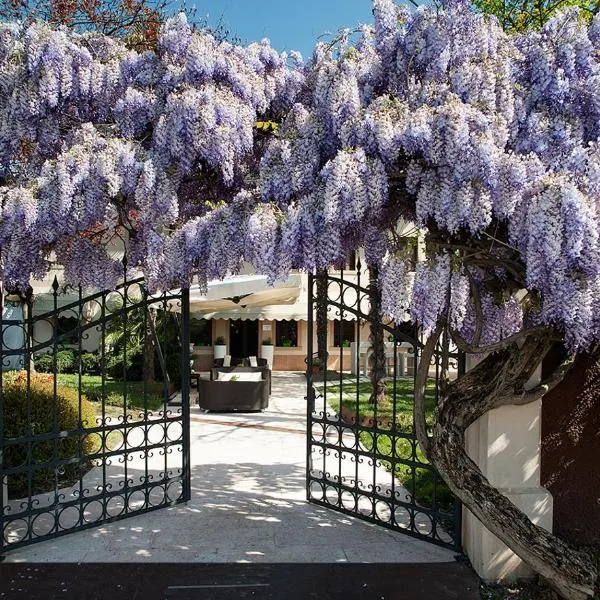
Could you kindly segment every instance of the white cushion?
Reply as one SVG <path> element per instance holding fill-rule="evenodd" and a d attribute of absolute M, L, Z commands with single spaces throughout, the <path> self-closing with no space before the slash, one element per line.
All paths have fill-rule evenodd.
<path fill-rule="evenodd" d="M 235 373 L 227 373 L 217 372 L 217 380 L 220 381 L 231 381 L 232 377 L 233 376 L 237 374 Z"/>
<path fill-rule="evenodd" d="M 255 356 L 250 356 L 249 359 L 249 363 L 251 367 L 256 367 L 258 366 L 257 361 L 257 357 Z"/>
<path fill-rule="evenodd" d="M 240 373 L 236 373 L 239 377 L 238 381 L 261 381 L 262 379 L 262 374 L 259 372 L 254 373 L 244 372 L 238 372 Z"/>
<path fill-rule="evenodd" d="M 239 372 L 235 371 L 230 373 L 217 372 L 217 380 L 220 381 L 262 381 L 262 374 L 259 372 L 255 373 L 243 372 Z"/>
<path fill-rule="evenodd" d="M 223 360 L 223 365 L 224 367 L 228 367 L 231 366 L 231 355 L 225 355 L 224 359 Z"/>

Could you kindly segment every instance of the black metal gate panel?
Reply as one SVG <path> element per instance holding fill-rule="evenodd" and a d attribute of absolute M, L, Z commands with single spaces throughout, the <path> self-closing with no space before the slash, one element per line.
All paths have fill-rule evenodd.
<path fill-rule="evenodd" d="M 410 323 L 399 326 L 377 322 L 371 313 L 374 291 L 359 264 L 355 270 L 309 276 L 308 364 L 307 497 L 309 501 L 457 551 L 461 549 L 461 505 L 420 451 L 415 433 L 413 412 L 416 369 L 423 344 Z M 430 424 L 439 391 L 443 355 L 439 351 L 430 366 L 425 399 L 427 419 Z M 456 377 L 461 366 L 458 354 L 446 354 L 445 377 Z M 379 350 L 372 338 L 377 327 L 379 331 Z M 382 359 L 377 363 L 373 363 L 373 356 L 378 350 Z M 373 368 L 377 369 L 377 377 L 372 377 Z"/>
<path fill-rule="evenodd" d="M 189 300 L 187 290 L 149 295 L 140 279 L 123 283 L 117 289 L 84 295 L 81 289 L 61 290 L 56 279 L 49 293 L 40 295 L 2 294 L 0 409 L 0 553 L 68 533 L 187 501 L 190 497 L 189 437 Z"/>

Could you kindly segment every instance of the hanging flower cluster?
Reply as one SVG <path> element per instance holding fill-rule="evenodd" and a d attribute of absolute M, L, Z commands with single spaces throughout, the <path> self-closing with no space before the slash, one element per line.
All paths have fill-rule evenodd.
<path fill-rule="evenodd" d="M 100 35 L 80 35 L 37 25 L 0 24 L 0 172 L 2 211 L 0 227 L 3 279 L 8 286 L 26 287 L 31 276 L 42 277 L 49 267 L 49 256 L 64 265 L 67 279 L 92 287 L 112 287 L 124 273 L 122 264 L 113 257 L 125 242 L 129 267 L 141 267 L 151 287 L 189 284 L 192 273 L 222 277 L 228 272 L 201 259 L 219 250 L 228 213 L 239 207 L 238 194 L 256 159 L 254 122 L 272 112 L 289 110 L 303 82 L 302 65 L 296 56 L 289 66 L 286 57 L 274 51 L 266 41 L 244 48 L 216 40 L 209 33 L 193 32 L 182 15 L 164 24 L 156 53 L 131 51 Z M 186 218 L 198 217 L 216 230 L 211 239 L 214 246 L 205 253 L 196 252 L 204 242 L 187 235 L 177 235 Z M 242 264 L 246 221 L 233 217 L 232 237 L 241 244 L 223 243 L 222 247 L 235 252 L 227 267 Z M 187 179 L 208 181 L 195 197 L 186 196 Z M 205 201 L 213 202 L 217 194 L 226 207 L 212 214 Z M 201 195 L 207 184 L 214 190 L 209 198 Z M 196 227 L 197 236 L 206 237 L 202 229 Z"/>
<path fill-rule="evenodd" d="M 483 314 L 504 326 L 490 329 L 489 339 L 535 321 L 562 332 L 571 349 L 583 349 L 600 337 L 600 76 L 600 15 L 588 26 L 570 9 L 538 31 L 517 35 L 505 34 L 494 19 L 473 12 L 464 0 L 449 0 L 441 7 L 405 11 L 389 0 L 374 0 L 374 21 L 353 41 L 346 30 L 335 44 L 319 44 L 306 64 L 296 55 L 278 54 L 266 41 L 242 47 L 193 30 L 182 15 L 165 23 L 155 52 L 136 53 L 101 35 L 78 35 L 37 25 L 0 24 L 0 236 L 3 280 L 19 286 L 44 273 L 51 253 L 64 265 L 67 276 L 76 283 L 107 286 L 120 273 L 108 247 L 115 236 L 125 241 L 128 266 L 142 269 L 150 286 L 163 288 L 235 273 L 246 259 L 273 281 L 294 268 L 309 270 L 344 264 L 348 252 L 362 245 L 368 262 L 381 265 L 384 311 L 389 318 L 404 319 L 407 311 L 427 331 L 443 317 L 467 333 L 474 313 L 469 282 L 477 271 Z M 430 257 L 414 274 L 390 250 L 389 235 L 399 218 L 410 219 L 427 234 Z M 536 296 L 525 316 L 513 293 L 520 285 Z M 492 291 L 503 284 L 509 292 L 501 301 Z"/>

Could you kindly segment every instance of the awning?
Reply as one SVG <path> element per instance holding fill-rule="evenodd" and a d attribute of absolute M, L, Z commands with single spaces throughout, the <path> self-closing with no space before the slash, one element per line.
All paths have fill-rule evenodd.
<path fill-rule="evenodd" d="M 270 320 L 308 320 L 308 275 L 299 273 L 292 273 L 284 280 L 270 286 L 265 275 L 247 274 L 228 277 L 223 280 L 209 280 L 207 292 L 202 294 L 199 285 L 193 285 L 190 289 L 190 313 L 193 318 L 215 319 Z M 37 315 L 54 310 L 54 298 L 52 293 L 47 293 L 43 286 L 38 286 L 39 292 L 34 295 L 33 315 Z M 328 289 L 330 300 L 339 302 L 341 298 L 349 306 L 354 306 L 357 301 L 357 293 L 350 287 L 344 287 L 343 294 L 338 283 L 330 282 Z M 82 308 L 82 317 L 90 322 L 99 316 L 100 308 L 98 302 L 88 302 Z M 59 309 L 72 302 L 77 302 L 77 295 L 73 292 L 59 295 L 56 300 Z M 340 319 L 340 312 L 335 304 L 329 304 L 327 316 L 329 320 Z M 363 314 L 368 313 L 368 295 L 362 294 L 360 300 Z M 181 312 L 180 301 L 168 302 L 171 311 Z M 356 314 L 344 310 L 342 318 L 349 321 L 356 320 Z M 64 311 L 63 316 L 75 316 L 76 311 Z"/>
<path fill-rule="evenodd" d="M 209 281 L 207 294 L 200 295 L 197 286 L 190 289 L 190 310 L 193 317 L 208 319 L 275 320 L 308 320 L 308 278 L 306 274 L 294 273 L 285 280 L 273 286 L 268 285 L 266 276 L 254 275 L 245 275 L 228 278 L 223 281 Z M 338 284 L 331 282 L 327 289 L 331 298 L 339 301 L 341 297 L 352 306 L 357 300 L 355 291 L 351 288 L 345 288 L 343 294 Z M 336 320 L 340 318 L 340 310 L 335 304 L 329 304 L 327 315 L 328 320 Z M 356 320 L 356 314 L 349 311 L 343 311 L 343 319 L 349 321 Z M 362 310 L 368 312 L 368 306 L 363 304 L 369 299 L 364 294 L 361 298 Z"/>
<path fill-rule="evenodd" d="M 302 293 L 302 277 L 298 274 L 292 274 L 285 281 L 279 282 L 272 286 L 268 282 L 266 276 L 258 275 L 242 275 L 228 278 L 222 281 L 208 281 L 208 291 L 204 294 L 200 293 L 198 286 L 190 287 L 190 311 L 192 316 L 206 318 L 266 318 L 261 315 L 267 311 L 278 310 L 298 303 Z"/>

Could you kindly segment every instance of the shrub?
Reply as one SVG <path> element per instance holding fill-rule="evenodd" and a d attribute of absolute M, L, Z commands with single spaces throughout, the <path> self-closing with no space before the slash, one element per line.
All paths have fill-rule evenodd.
<path fill-rule="evenodd" d="M 76 358 L 76 354 L 74 350 L 62 350 L 56 353 L 56 364 L 58 373 L 72 373 L 76 370 L 77 366 Z"/>
<path fill-rule="evenodd" d="M 65 486 L 79 479 L 90 466 L 86 456 L 99 450 L 101 446 L 101 437 L 97 434 L 84 435 L 78 432 L 81 427 L 87 428 L 96 426 L 96 416 L 93 408 L 85 396 L 81 396 L 81 422 L 79 415 L 79 395 L 77 391 L 63 386 L 58 386 L 54 397 L 54 380 L 52 376 L 32 373 L 28 392 L 26 372 L 3 373 L 3 407 L 4 440 L 9 441 L 14 438 L 30 435 L 29 428 L 34 436 L 61 432 L 61 436 L 53 435 L 48 439 L 31 442 L 29 455 L 28 443 L 6 445 L 4 451 L 4 468 L 26 467 L 31 470 L 32 493 L 36 494 Z M 28 473 L 24 472 L 8 475 L 8 489 L 10 497 L 16 498 L 28 495 Z M 54 410 L 56 406 L 56 429 L 54 422 Z M 77 459 L 70 463 L 61 463 L 69 459 Z M 80 443 L 83 451 L 80 457 Z"/>
<path fill-rule="evenodd" d="M 56 367 L 56 373 L 72 373 L 76 371 L 77 367 L 76 354 L 74 350 L 69 349 L 67 350 L 60 350 L 55 354 L 51 352 L 34 357 L 34 363 L 36 371 L 43 373 L 52 373 Z"/>
<path fill-rule="evenodd" d="M 82 374 L 87 375 L 96 375 L 100 374 L 101 370 L 101 356 L 97 353 L 85 352 L 81 354 L 81 362 Z"/>
<path fill-rule="evenodd" d="M 413 494 L 417 503 L 426 507 L 433 507 L 434 496 L 435 498 L 436 506 L 444 510 L 451 510 L 454 498 L 451 492 L 443 480 L 438 475 L 437 478 L 431 470 L 417 469 L 415 473 L 414 488 L 412 478 L 407 478 L 403 485 Z M 434 494 L 434 485 L 435 487 L 435 496 Z"/>
<path fill-rule="evenodd" d="M 52 353 L 46 353 L 34 357 L 34 363 L 36 371 L 40 373 L 49 373 L 53 372 L 54 368 L 54 357 Z"/>
<path fill-rule="evenodd" d="M 56 365 L 56 373 L 74 373 L 78 372 L 79 364 L 76 351 L 70 349 L 68 350 L 62 350 L 56 353 L 56 361 L 52 352 L 36 356 L 34 359 L 35 368 L 38 373 L 53 373 Z M 101 359 L 99 353 L 84 352 L 80 355 L 82 374 L 100 374 L 100 363 Z"/>
<path fill-rule="evenodd" d="M 143 377 L 143 355 L 140 351 L 134 354 L 128 352 L 126 359 L 123 351 L 109 356 L 107 362 L 106 374 L 113 379 L 121 380 L 125 379 L 129 381 L 140 381 Z"/>

